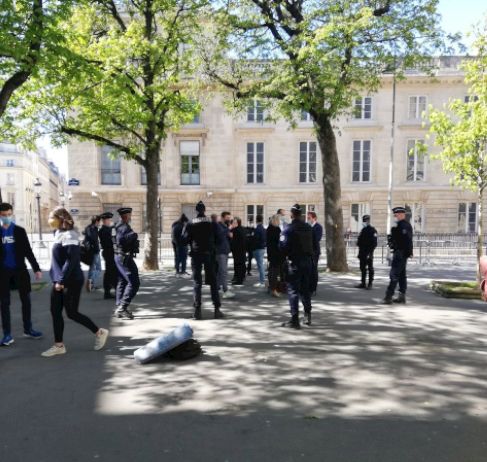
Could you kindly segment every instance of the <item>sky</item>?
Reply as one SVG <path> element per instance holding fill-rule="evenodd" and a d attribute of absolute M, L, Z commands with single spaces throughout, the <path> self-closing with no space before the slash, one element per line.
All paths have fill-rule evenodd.
<path fill-rule="evenodd" d="M 440 0 L 439 5 L 439 12 L 442 16 L 442 26 L 445 31 L 449 33 L 453 33 L 460 32 L 464 34 L 471 30 L 473 25 L 480 21 L 487 13 L 487 0 Z M 68 177 L 67 153 L 66 148 L 58 149 L 51 148 L 48 140 L 44 140 L 40 144 L 47 152 L 49 158 L 54 161 L 64 175 Z M 464 42 L 468 45 L 472 41 L 466 38 Z"/>

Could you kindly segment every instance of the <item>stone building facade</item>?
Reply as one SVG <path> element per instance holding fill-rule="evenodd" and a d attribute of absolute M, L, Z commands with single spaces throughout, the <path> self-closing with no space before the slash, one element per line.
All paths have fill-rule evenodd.
<path fill-rule="evenodd" d="M 269 218 L 279 208 L 288 208 L 297 202 L 317 212 L 319 219 L 323 219 L 324 208 L 321 159 L 311 121 L 306 113 L 301 114 L 296 127 L 292 129 L 286 121 L 266 122 L 264 111 L 257 100 L 244 114 L 237 116 L 227 113 L 223 103 L 224 94 L 209 96 L 199 117 L 178 131 L 170 134 L 162 147 L 159 197 L 163 232 L 169 232 L 171 224 L 183 212 L 191 214 L 197 201 L 204 200 L 209 213 L 228 210 L 248 222 L 253 221 L 258 212 Z M 408 206 L 415 232 L 434 233 L 470 232 L 475 230 L 475 194 L 451 186 L 450 176 L 443 173 L 440 162 L 431 158 L 432 149 L 424 156 L 414 147 L 425 138 L 429 127 L 423 123 L 422 114 L 431 105 L 439 109 L 451 98 L 466 98 L 467 92 L 458 58 L 441 58 L 439 69 L 434 77 L 411 71 L 396 85 L 396 118 L 394 142 L 393 183 L 393 204 Z M 386 229 L 392 117 L 392 76 L 385 75 L 379 92 L 357 98 L 351 115 L 336 121 L 337 146 L 340 160 L 343 210 L 345 228 L 354 231 L 359 229 L 361 214 L 370 213 L 374 224 L 381 233 Z M 82 222 L 95 213 L 123 205 L 134 207 L 133 221 L 137 230 L 143 230 L 145 203 L 144 173 L 139 165 L 129 161 L 110 159 L 109 149 L 87 142 L 73 142 L 68 149 L 69 177 L 80 183 L 70 188 L 72 197 L 70 205 Z"/>

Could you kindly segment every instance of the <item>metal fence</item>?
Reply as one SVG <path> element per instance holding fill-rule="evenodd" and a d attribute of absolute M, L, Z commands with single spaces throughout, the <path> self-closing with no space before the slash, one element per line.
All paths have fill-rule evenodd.
<path fill-rule="evenodd" d="M 447 263 L 451 264 L 472 263 L 476 261 L 477 234 L 416 234 L 413 241 L 414 249 L 414 261 L 420 264 Z M 42 241 L 33 237 L 32 242 L 35 255 L 41 261 L 49 261 L 52 247 L 52 237 L 44 236 Z M 159 261 L 173 264 L 174 254 L 170 234 L 159 237 Z M 347 258 L 350 263 L 356 263 L 358 251 L 356 244 L 358 233 L 350 233 L 345 238 Z M 376 261 L 386 262 L 388 256 L 387 237 L 384 233 L 378 236 L 378 246 L 375 253 Z M 325 239 L 322 239 L 322 258 L 326 258 Z M 144 236 L 141 235 L 140 249 L 144 248 Z M 483 236 L 484 248 L 487 241 L 487 235 Z M 142 252 L 138 258 L 142 258 Z"/>

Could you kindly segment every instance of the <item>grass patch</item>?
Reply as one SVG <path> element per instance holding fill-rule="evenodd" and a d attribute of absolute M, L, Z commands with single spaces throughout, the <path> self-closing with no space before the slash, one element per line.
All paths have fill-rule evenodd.
<path fill-rule="evenodd" d="M 448 298 L 475 299 L 481 299 L 481 291 L 477 282 L 475 281 L 432 281 L 431 286 L 432 290 L 439 295 Z"/>

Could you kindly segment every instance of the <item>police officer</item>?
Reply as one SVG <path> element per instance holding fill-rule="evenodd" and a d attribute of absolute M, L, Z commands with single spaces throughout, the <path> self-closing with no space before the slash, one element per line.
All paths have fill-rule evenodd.
<path fill-rule="evenodd" d="M 392 211 L 397 222 L 397 225 L 391 228 L 391 233 L 388 237 L 388 244 L 393 252 L 393 256 L 390 273 L 390 282 L 383 300 L 383 304 L 400 303 L 406 303 L 407 278 L 406 271 L 407 260 L 413 255 L 413 231 L 411 225 L 405 220 L 406 216 L 406 211 L 404 207 L 395 207 Z M 399 284 L 399 294 L 397 298 L 393 299 L 393 297 L 397 284 Z"/>
<path fill-rule="evenodd" d="M 359 250 L 358 257 L 360 262 L 361 282 L 356 288 L 367 289 L 372 289 L 374 277 L 374 267 L 373 265 L 374 251 L 377 246 L 377 231 L 370 223 L 370 215 L 364 215 L 362 218 L 362 225 L 363 227 L 358 237 L 357 244 Z M 367 269 L 369 274 L 368 285 L 366 283 Z"/>
<path fill-rule="evenodd" d="M 291 314 L 291 318 L 284 326 L 298 329 L 300 328 L 299 313 L 299 299 L 303 303 L 305 316 L 305 324 L 311 325 L 311 314 L 310 277 L 312 273 L 313 257 L 313 232 L 311 226 L 302 220 L 302 208 L 296 203 L 291 209 L 291 217 L 292 221 L 283 231 L 280 238 L 279 246 L 284 255 L 287 257 L 287 280 L 288 296 Z"/>
<path fill-rule="evenodd" d="M 198 320 L 202 319 L 201 307 L 202 289 L 202 270 L 204 267 L 206 283 L 210 285 L 211 291 L 211 296 L 214 307 L 214 318 L 217 319 L 224 316 L 220 309 L 221 304 L 218 289 L 215 271 L 216 265 L 216 255 L 215 251 L 216 241 L 216 224 L 212 222 L 210 218 L 205 216 L 206 207 L 201 200 L 196 206 L 197 216 L 189 223 L 185 227 L 183 231 L 183 238 L 184 242 L 190 245 L 190 252 L 192 265 L 194 310 L 194 319 Z"/>
<path fill-rule="evenodd" d="M 116 303 L 117 307 L 115 313 L 118 318 L 127 319 L 133 319 L 133 313 L 127 309 L 138 290 L 140 285 L 138 269 L 134 260 L 135 255 L 139 252 L 139 246 L 138 235 L 131 228 L 130 223 L 132 208 L 126 207 L 122 207 L 117 210 L 120 216 L 121 220 L 115 227 L 113 231 L 114 237 L 114 241 L 115 263 L 118 270 L 118 282 L 116 292 Z"/>
<path fill-rule="evenodd" d="M 99 231 L 99 237 L 102 250 L 102 255 L 105 262 L 105 271 L 103 279 L 104 295 L 104 299 L 111 299 L 116 298 L 111 293 L 111 289 L 116 288 L 118 279 L 118 274 L 115 262 L 115 258 L 114 247 L 112 237 L 113 224 L 112 223 L 113 213 L 109 212 L 105 212 L 99 216 L 102 221 L 102 225 Z"/>

